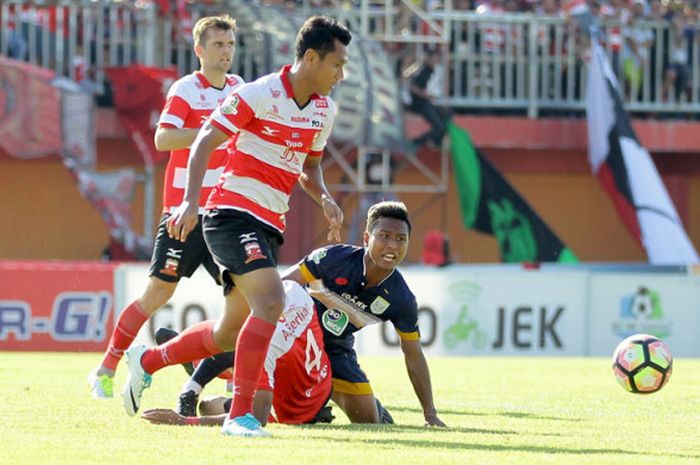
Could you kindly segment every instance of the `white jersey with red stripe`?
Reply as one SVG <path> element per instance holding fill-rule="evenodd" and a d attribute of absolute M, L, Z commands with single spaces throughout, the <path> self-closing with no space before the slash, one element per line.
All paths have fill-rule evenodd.
<path fill-rule="evenodd" d="M 235 142 L 229 145 L 229 156 L 223 176 L 210 195 L 206 208 L 233 208 L 250 214 L 260 221 L 282 232 L 286 229 L 284 215 L 288 208 L 289 198 L 293 188 L 301 173 L 306 157 L 321 157 L 327 140 L 330 135 L 335 115 L 335 105 L 330 98 L 314 94 L 302 109 L 297 105 L 289 78 L 291 66 L 287 65 L 279 72 L 264 76 L 253 82 L 242 85 L 229 95 L 210 117 L 211 124 L 232 138 L 237 135 Z"/>
<path fill-rule="evenodd" d="M 308 423 L 325 404 L 330 395 L 332 385 L 329 359 L 324 350 L 323 341 L 323 334 L 316 315 L 313 301 L 306 291 L 297 283 L 292 281 L 283 281 L 286 297 L 284 313 L 278 322 L 272 338 L 258 388 L 273 391 L 273 404 L 274 414 L 278 422 L 288 424 Z"/>
<path fill-rule="evenodd" d="M 187 128 L 200 128 L 206 119 L 234 88 L 245 82 L 240 76 L 233 74 L 227 74 L 224 87 L 220 89 L 213 86 L 201 72 L 197 71 L 183 77 L 175 82 L 169 89 L 166 102 L 158 122 L 159 127 L 180 129 Z M 189 148 L 172 150 L 165 174 L 163 193 L 163 212 L 171 212 L 182 203 L 186 184 L 186 173 L 189 154 Z M 225 162 L 228 155 L 224 145 L 218 148 L 211 154 L 201 190 L 199 206 L 203 207 L 213 187 L 217 182 L 224 169 Z"/>

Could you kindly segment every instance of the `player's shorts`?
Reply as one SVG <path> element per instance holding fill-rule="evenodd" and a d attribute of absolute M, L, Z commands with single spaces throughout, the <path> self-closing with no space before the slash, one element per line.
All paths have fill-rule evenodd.
<path fill-rule="evenodd" d="M 271 227 L 265 225 L 248 214 L 234 209 L 214 209 L 206 212 L 203 218 L 203 229 L 206 242 L 216 262 L 223 271 L 227 271 L 235 275 L 242 275 L 263 268 L 276 268 L 278 251 L 283 242 L 282 235 Z M 224 294 L 228 294 L 234 285 L 228 273 L 222 273 L 224 285 Z"/>
<path fill-rule="evenodd" d="M 204 240 L 201 217 L 193 231 L 188 236 L 184 243 L 169 237 L 167 230 L 167 223 L 171 216 L 168 212 L 161 217 L 157 233 L 149 272 L 149 276 L 154 276 L 166 282 L 177 282 L 183 277 L 190 277 L 201 263 L 218 284 L 220 284 L 220 271 L 209 251 Z"/>
<path fill-rule="evenodd" d="M 333 392 L 355 395 L 366 395 L 373 394 L 372 389 L 367 376 L 360 366 L 357 359 L 357 355 L 353 347 L 354 342 L 354 338 L 351 334 L 349 337 L 328 339 L 324 339 L 325 349 L 330 361 L 332 377 L 332 386 Z"/>

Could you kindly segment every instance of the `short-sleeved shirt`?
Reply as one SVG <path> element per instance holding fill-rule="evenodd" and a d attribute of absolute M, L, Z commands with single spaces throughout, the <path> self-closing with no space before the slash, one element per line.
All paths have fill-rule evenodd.
<path fill-rule="evenodd" d="M 161 113 L 158 123 L 159 127 L 181 129 L 186 128 L 191 129 L 200 128 L 207 118 L 232 90 L 245 82 L 241 77 L 233 74 L 226 75 L 226 80 L 223 88 L 214 88 L 201 71 L 197 71 L 178 79 L 169 89 L 165 105 Z M 172 150 L 165 172 L 163 196 L 163 213 L 172 213 L 183 201 L 186 184 L 186 174 L 190 148 Z M 223 172 L 226 159 L 228 155 L 224 145 L 216 149 L 210 156 L 201 191 L 199 205 L 203 207 L 213 187 Z"/>
<path fill-rule="evenodd" d="M 273 335 L 265 362 L 258 389 L 273 391 L 273 403 L 274 413 L 278 422 L 288 424 L 301 424 L 312 420 L 329 399 L 332 387 L 330 362 L 324 348 L 322 332 L 315 313 L 314 302 L 304 289 L 297 282 L 283 281 L 286 297 L 285 309 Z"/>
<path fill-rule="evenodd" d="M 396 269 L 375 287 L 366 287 L 367 280 L 365 276 L 364 256 L 367 251 L 363 248 L 342 244 L 324 247 L 316 250 L 300 261 L 299 267 L 303 277 L 308 281 L 321 279 L 325 287 L 349 301 L 359 310 L 369 314 L 383 321 L 390 321 L 402 339 L 409 340 L 419 339 L 419 331 L 417 321 L 417 305 L 416 300 L 400 272 Z M 350 338 L 359 328 L 351 323 L 349 318 L 342 310 L 326 308 L 322 303 L 315 300 L 317 312 L 326 343 L 334 343 L 336 339 Z"/>
<path fill-rule="evenodd" d="M 229 157 L 222 178 L 212 192 L 206 205 L 207 209 L 231 208 L 243 211 L 281 232 L 285 230 L 285 217 L 291 192 L 299 177 L 307 157 L 321 157 L 332 128 L 336 108 L 330 98 L 314 94 L 303 108 L 298 107 L 289 78 L 291 66 L 287 65 L 278 73 L 269 74 L 236 89 L 216 110 L 210 117 L 211 124 L 232 138 L 237 136 L 234 144 L 229 145 Z"/>

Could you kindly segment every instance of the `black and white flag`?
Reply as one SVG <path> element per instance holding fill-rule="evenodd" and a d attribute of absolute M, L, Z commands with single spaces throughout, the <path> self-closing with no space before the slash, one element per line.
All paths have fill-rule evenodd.
<path fill-rule="evenodd" d="M 588 125 L 589 159 L 593 171 L 611 197 L 625 225 L 645 249 L 650 264 L 694 264 L 700 261 L 693 245 L 689 239 L 659 174 L 647 150 L 641 145 L 633 130 L 629 117 L 623 108 L 619 92 L 619 85 L 613 73 L 604 50 L 596 40 L 592 38 L 592 51 L 587 80 L 586 108 Z"/>

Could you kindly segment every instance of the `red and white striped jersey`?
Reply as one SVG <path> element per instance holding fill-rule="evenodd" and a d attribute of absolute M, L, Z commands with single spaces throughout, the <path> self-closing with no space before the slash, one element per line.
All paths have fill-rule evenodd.
<path fill-rule="evenodd" d="M 207 79 L 200 71 L 185 76 L 173 83 L 168 92 L 166 103 L 159 118 L 158 125 L 165 128 L 200 128 L 207 118 L 232 90 L 244 82 L 240 76 L 233 74 L 227 75 L 225 86 L 221 89 L 213 87 Z M 171 212 L 182 203 L 186 184 L 186 172 L 189 155 L 189 147 L 172 151 L 165 173 L 163 193 L 163 212 Z M 227 152 L 224 144 L 211 154 L 201 190 L 199 203 L 201 212 L 212 189 L 222 174 L 227 156 Z"/>
<path fill-rule="evenodd" d="M 316 315 L 313 300 L 298 282 L 284 281 L 286 297 L 285 308 L 273 335 L 265 362 L 258 389 L 273 391 L 273 404 L 274 414 L 278 422 L 288 424 L 297 424 L 309 422 L 329 399 L 332 385 L 329 359 L 324 350 L 323 334 Z"/>
<path fill-rule="evenodd" d="M 288 208 L 289 198 L 307 157 L 320 157 L 330 134 L 335 114 L 335 105 L 330 98 L 313 94 L 307 105 L 301 108 L 296 103 L 289 77 L 291 66 L 287 65 L 278 73 L 273 73 L 241 86 L 228 96 L 210 117 L 211 124 L 232 138 L 237 135 L 235 142 L 229 145 L 229 156 L 223 176 L 210 195 L 206 208 L 232 208 L 249 213 L 260 221 L 282 232 L 286 229 L 284 215 Z"/>

